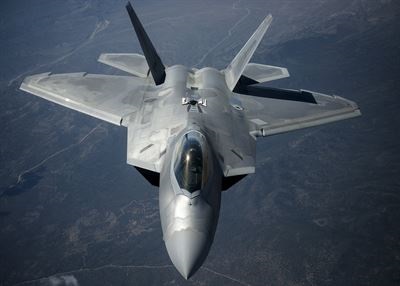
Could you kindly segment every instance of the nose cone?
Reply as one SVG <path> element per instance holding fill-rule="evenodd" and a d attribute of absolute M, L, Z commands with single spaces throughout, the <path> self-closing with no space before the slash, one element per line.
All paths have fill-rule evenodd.
<path fill-rule="evenodd" d="M 210 246 L 207 236 L 204 233 L 188 229 L 184 229 L 186 230 L 176 231 L 166 243 L 166 247 L 169 255 L 174 265 L 184 278 L 187 279 L 191 277 L 198 269 L 202 264 L 209 250 Z"/>

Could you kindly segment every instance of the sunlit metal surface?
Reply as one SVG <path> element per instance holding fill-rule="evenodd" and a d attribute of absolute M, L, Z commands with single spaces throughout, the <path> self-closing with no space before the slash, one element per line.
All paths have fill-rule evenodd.
<path fill-rule="evenodd" d="M 127 8 L 145 56 L 134 54 L 102 54 L 99 61 L 132 74 L 128 76 L 99 75 L 83 73 L 57 74 L 45 73 L 27 77 L 21 85 L 21 89 L 56 103 L 128 129 L 127 144 L 127 163 L 159 176 L 159 206 L 163 236 L 169 256 L 180 273 L 187 279 L 202 265 L 211 247 L 219 216 L 223 180 L 242 177 L 255 171 L 256 137 L 271 135 L 358 116 L 360 112 L 355 103 L 340 97 L 311 92 L 276 89 L 261 89 L 252 85 L 290 76 L 285 68 L 248 63 L 272 20 L 272 16 L 267 16 L 249 40 L 228 66 L 222 70 L 210 67 L 198 69 L 185 67 L 181 65 L 164 66 L 132 7 L 129 3 Z"/>

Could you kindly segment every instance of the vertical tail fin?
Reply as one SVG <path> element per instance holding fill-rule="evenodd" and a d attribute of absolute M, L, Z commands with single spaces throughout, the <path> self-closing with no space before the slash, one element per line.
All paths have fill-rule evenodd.
<path fill-rule="evenodd" d="M 130 2 L 127 2 L 126 8 L 133 26 L 137 35 L 139 41 L 145 57 L 149 67 L 155 83 L 157 85 L 163 84 L 165 79 L 165 68 L 153 45 L 143 27 L 132 6 Z"/>
<path fill-rule="evenodd" d="M 272 21 L 272 16 L 268 15 L 260 25 L 240 51 L 235 57 L 225 70 L 225 77 L 226 83 L 229 89 L 233 90 L 235 87 L 246 66 L 254 53 L 265 33 L 270 25 Z"/>

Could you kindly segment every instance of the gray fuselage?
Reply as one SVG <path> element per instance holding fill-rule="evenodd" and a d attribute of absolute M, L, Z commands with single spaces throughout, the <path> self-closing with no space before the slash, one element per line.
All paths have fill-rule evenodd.
<path fill-rule="evenodd" d="M 186 278 L 190 277 L 202 264 L 208 253 L 213 240 L 218 220 L 220 205 L 223 173 L 216 157 L 215 151 L 208 138 L 209 134 L 209 126 L 213 125 L 213 118 L 207 114 L 207 109 L 219 101 L 220 106 L 227 100 L 226 95 L 218 92 L 223 86 L 213 86 L 214 80 L 208 86 L 204 81 L 210 73 L 210 79 L 215 79 L 215 74 L 220 74 L 218 70 L 210 69 L 201 72 L 202 82 L 202 87 L 189 86 L 188 82 L 191 75 L 185 67 L 175 66 L 167 69 L 166 85 L 171 87 L 173 91 L 170 96 L 169 100 L 178 101 L 182 118 L 185 128 L 169 140 L 167 147 L 163 166 L 160 173 L 159 207 L 164 239 L 168 253 L 173 263 L 180 273 Z M 225 81 L 218 81 L 219 85 Z"/>

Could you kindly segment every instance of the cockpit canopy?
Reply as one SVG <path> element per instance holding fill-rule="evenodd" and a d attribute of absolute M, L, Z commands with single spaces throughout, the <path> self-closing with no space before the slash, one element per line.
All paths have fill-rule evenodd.
<path fill-rule="evenodd" d="M 174 170 L 175 176 L 181 189 L 185 189 L 191 193 L 201 189 L 205 185 L 207 178 L 207 145 L 205 137 L 200 133 L 196 131 L 191 131 L 184 135 L 175 153 Z"/>

